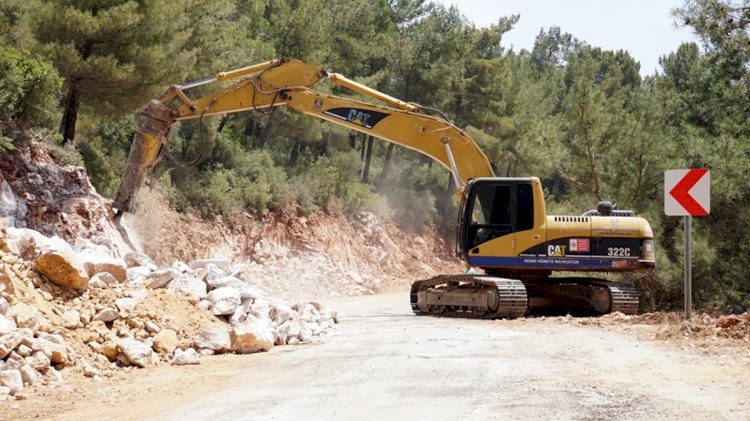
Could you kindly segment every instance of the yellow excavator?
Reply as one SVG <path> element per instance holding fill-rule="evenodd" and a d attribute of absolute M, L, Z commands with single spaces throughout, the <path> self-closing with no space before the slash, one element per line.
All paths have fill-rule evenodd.
<path fill-rule="evenodd" d="M 219 74 L 213 77 L 171 87 L 145 107 L 139 118 L 126 169 L 114 202 L 119 217 L 124 212 L 132 212 L 134 199 L 146 172 L 157 163 L 166 144 L 168 133 L 173 122 L 244 111 L 260 111 L 282 106 L 412 149 L 437 161 L 452 173 L 460 200 L 456 233 L 456 252 L 471 269 L 464 274 L 442 275 L 413 282 L 410 295 L 411 309 L 417 314 L 479 318 L 514 318 L 523 316 L 528 312 L 547 311 L 604 314 L 617 311 L 635 315 L 638 307 L 638 293 L 631 284 L 610 282 L 603 279 L 577 276 L 551 277 L 553 271 L 576 272 L 630 272 L 651 270 L 655 263 L 653 235 L 649 222 L 630 211 L 616 210 L 607 201 L 579 216 L 550 216 L 546 214 L 542 186 L 538 177 L 504 178 L 495 176 L 488 160 L 474 140 L 447 120 L 439 111 L 397 99 L 342 76 L 296 60 L 285 59 L 271 61 Z M 324 94 L 310 88 L 322 78 L 384 104 L 376 104 Z M 236 79 L 237 81 L 192 100 L 187 93 L 197 87 Z M 478 268 L 485 274 L 474 274 Z"/>

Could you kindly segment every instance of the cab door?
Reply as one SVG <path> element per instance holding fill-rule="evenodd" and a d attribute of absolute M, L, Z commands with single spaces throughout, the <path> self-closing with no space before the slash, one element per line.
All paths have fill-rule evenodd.
<path fill-rule="evenodd" d="M 513 183 L 491 180 L 483 180 L 478 182 L 473 186 L 466 212 L 466 231 L 464 247 L 468 253 L 474 255 L 480 253 L 479 249 L 483 244 L 491 249 L 481 251 L 481 255 L 508 256 L 513 256 L 515 247 L 514 210 L 515 193 Z"/>

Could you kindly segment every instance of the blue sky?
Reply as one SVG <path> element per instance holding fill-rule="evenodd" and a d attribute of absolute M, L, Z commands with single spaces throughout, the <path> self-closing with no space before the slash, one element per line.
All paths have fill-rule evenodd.
<path fill-rule="evenodd" d="M 511 45 L 517 51 L 523 48 L 530 49 L 541 28 L 556 26 L 591 45 L 610 50 L 626 49 L 641 65 L 640 74 L 647 75 L 662 71 L 658 61 L 659 57 L 675 51 L 682 42 L 697 41 L 690 28 L 676 28 L 670 9 L 682 6 L 683 0 L 512 0 L 432 0 L 447 6 L 454 4 L 469 20 L 479 27 L 485 27 L 497 21 L 499 17 L 520 14 L 520 20 L 509 33 L 505 35 L 502 44 L 508 49 Z"/>

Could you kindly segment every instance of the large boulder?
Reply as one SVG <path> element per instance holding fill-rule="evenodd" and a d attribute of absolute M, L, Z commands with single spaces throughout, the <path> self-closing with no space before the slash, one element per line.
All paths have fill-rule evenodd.
<path fill-rule="evenodd" d="M 149 364 L 151 353 L 151 346 L 145 343 L 132 338 L 122 338 L 118 340 L 118 348 L 122 355 L 132 364 L 142 368 Z"/>
<path fill-rule="evenodd" d="M 0 371 L 0 386 L 5 386 L 11 388 L 11 394 L 15 394 L 23 391 L 23 381 L 21 373 L 19 370 L 11 369 L 13 370 L 4 370 Z"/>
<path fill-rule="evenodd" d="M 273 330 L 265 319 L 260 319 L 253 317 L 249 317 L 244 321 L 234 325 L 231 334 L 231 351 L 238 353 L 251 353 L 270 350 L 274 344 L 274 335 Z"/>
<path fill-rule="evenodd" d="M 230 315 L 234 313 L 238 307 L 241 301 L 239 291 L 231 287 L 222 287 L 213 290 L 208 294 L 207 299 L 211 304 L 211 310 L 214 315 Z"/>
<path fill-rule="evenodd" d="M 9 227 L 6 229 L 5 246 L 9 251 L 21 257 L 25 260 L 33 260 L 43 252 L 51 249 L 64 250 L 73 253 L 72 247 L 66 242 L 57 236 L 49 238 L 34 230 L 23 228 L 15 228 Z"/>
<path fill-rule="evenodd" d="M 153 271 L 158 269 L 157 265 L 146 255 L 142 253 L 136 252 L 131 252 L 124 255 L 124 260 L 128 267 L 135 267 L 142 266 L 147 267 Z"/>
<path fill-rule="evenodd" d="M 86 271 L 77 256 L 70 251 L 62 249 L 52 249 L 41 253 L 36 259 L 34 265 L 35 270 L 57 285 L 81 291 L 86 289 L 88 285 L 89 277 Z"/>
<path fill-rule="evenodd" d="M 138 266 L 134 267 L 130 267 L 126 269 L 126 274 L 128 282 L 132 284 L 139 285 L 145 283 L 147 278 L 152 272 L 150 268 L 146 266 Z"/>
<path fill-rule="evenodd" d="M 202 328 L 195 334 L 194 343 L 197 348 L 202 349 L 208 349 L 217 352 L 222 352 L 230 349 L 231 344 L 229 331 L 226 325 L 220 323 L 216 323 Z"/>
<path fill-rule="evenodd" d="M 146 277 L 145 282 L 146 286 L 153 289 L 162 288 L 179 275 L 179 272 L 173 269 L 164 269 L 162 270 L 158 270 L 153 272 Z"/>
<path fill-rule="evenodd" d="M 250 298 L 256 299 L 261 295 L 259 290 L 255 290 L 243 281 L 233 276 L 210 277 L 207 272 L 206 281 L 211 288 L 216 289 L 227 287 L 230 287 L 236 290 L 239 294 L 241 301 Z"/>
<path fill-rule="evenodd" d="M 207 291 L 206 284 L 192 276 L 188 275 L 181 275 L 168 283 L 165 289 L 182 294 L 188 297 L 191 303 L 196 303 L 207 296 Z"/>
<path fill-rule="evenodd" d="M 99 273 L 107 273 L 111 275 L 119 282 L 125 282 L 127 278 L 126 267 L 125 261 L 105 254 L 85 252 L 78 255 L 83 262 L 85 268 L 90 278 Z"/>

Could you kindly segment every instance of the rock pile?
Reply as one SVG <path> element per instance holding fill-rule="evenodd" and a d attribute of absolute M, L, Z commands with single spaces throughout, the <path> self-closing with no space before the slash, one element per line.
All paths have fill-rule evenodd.
<path fill-rule="evenodd" d="M 201 356 L 227 352 L 248 353 L 268 350 L 277 345 L 292 345 L 319 341 L 335 332 L 336 313 L 315 302 L 292 304 L 268 297 L 259 289 L 250 284 L 225 260 L 196 260 L 188 264 L 177 261 L 169 267 L 159 267 L 146 255 L 132 251 L 121 256 L 108 248 L 79 239 L 73 247 L 59 238 L 48 238 L 33 230 L 22 228 L 6 228 L 0 224 L 0 401 L 12 396 L 23 399 L 24 387 L 37 384 L 56 384 L 62 381 L 61 371 L 76 371 L 93 378 L 111 375 L 114 370 L 168 363 L 179 365 L 199 363 Z"/>

